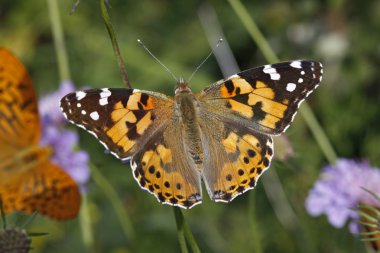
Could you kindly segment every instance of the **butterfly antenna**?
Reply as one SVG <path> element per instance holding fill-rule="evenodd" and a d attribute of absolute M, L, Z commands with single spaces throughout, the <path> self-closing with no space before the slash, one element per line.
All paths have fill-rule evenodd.
<path fill-rule="evenodd" d="M 178 81 L 178 80 L 176 76 L 171 72 L 169 68 L 164 65 L 154 54 L 150 51 L 140 39 L 137 39 L 137 41 L 151 56 L 165 69 L 168 73 L 172 75 L 172 76 L 176 81 L 177 83 Z"/>
<path fill-rule="evenodd" d="M 200 68 L 209 58 L 213 53 L 213 50 L 211 50 L 211 51 L 207 56 L 197 67 L 190 76 L 188 80 L 189 84 L 191 80 L 195 74 Z M 223 41 L 223 40 L 224 39 L 220 38 L 215 46 L 216 49 Z"/>

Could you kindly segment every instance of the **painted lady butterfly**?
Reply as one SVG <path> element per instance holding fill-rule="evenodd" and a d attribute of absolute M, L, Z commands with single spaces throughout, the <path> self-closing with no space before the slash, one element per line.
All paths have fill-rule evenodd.
<path fill-rule="evenodd" d="M 322 66 L 319 62 L 298 60 L 259 67 L 241 72 L 218 82 L 198 93 L 193 94 L 189 86 L 182 78 L 178 81 L 173 98 L 159 93 L 134 89 L 114 88 L 94 89 L 67 94 L 61 101 L 61 107 L 66 119 L 93 134 L 113 155 L 122 160 L 130 160 L 134 177 L 141 187 L 154 195 L 162 203 L 188 208 L 200 203 L 202 199 L 201 180 L 205 183 L 209 195 L 213 201 L 229 202 L 237 196 L 255 187 L 257 181 L 262 173 L 269 167 L 273 154 L 272 135 L 278 135 L 284 132 L 291 122 L 300 104 L 320 83 L 322 76 Z"/>

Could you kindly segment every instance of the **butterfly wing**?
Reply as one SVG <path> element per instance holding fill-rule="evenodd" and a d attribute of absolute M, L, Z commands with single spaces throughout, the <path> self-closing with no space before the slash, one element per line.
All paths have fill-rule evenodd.
<path fill-rule="evenodd" d="M 63 170 L 56 165 L 49 162 L 45 162 L 30 170 L 29 170 L 15 181 L 0 187 L 0 195 L 3 201 L 5 213 L 9 213 L 15 211 L 20 211 L 28 213 L 38 212 L 51 218 L 59 220 L 65 220 L 74 218 L 78 214 L 80 205 L 80 195 L 78 187 L 75 181 Z"/>
<path fill-rule="evenodd" d="M 322 78 L 322 66 L 319 62 L 298 60 L 300 61 L 284 62 L 247 70 L 220 81 L 207 88 L 197 95 L 199 100 L 205 104 L 212 112 L 221 116 L 225 115 L 223 121 L 237 122 L 239 124 L 264 134 L 277 135 L 285 131 L 293 119 L 301 102 L 318 86 Z"/>
<path fill-rule="evenodd" d="M 225 122 L 221 117 L 206 110 L 201 110 L 200 124 L 204 149 L 204 170 L 202 176 L 211 199 L 223 202 L 229 202 L 237 196 L 255 187 L 260 175 L 269 167 L 273 152 L 273 145 L 271 136 L 261 134 L 246 127 L 229 122 Z M 219 124 L 222 120 L 223 124 Z"/>
<path fill-rule="evenodd" d="M 200 173 L 196 170 L 196 166 L 185 146 L 182 137 L 182 133 L 181 125 L 175 119 L 162 131 L 158 132 L 145 144 L 143 149 L 134 155 L 131 161 L 131 165 L 133 170 L 133 174 L 140 186 L 155 195 L 159 202 L 166 204 L 178 206 L 185 208 L 190 208 L 195 205 L 201 203 L 201 186 Z"/>
<path fill-rule="evenodd" d="M 0 145 L 1 149 L 0 156 L 0 160 L 7 158 L 21 149 L 34 144 L 38 144 L 40 136 L 40 126 L 37 105 L 36 95 L 33 88 L 31 80 L 26 70 L 21 62 L 12 54 L 4 48 L 0 48 Z"/>
<path fill-rule="evenodd" d="M 6 49 L 0 48 L 0 164 L 0 196 L 4 204 L 6 213 L 14 211 L 23 211 L 32 213 L 36 211 L 56 219 L 67 219 L 75 217 L 79 210 L 80 196 L 78 187 L 71 177 L 59 167 L 48 162 L 51 152 L 50 148 L 38 147 L 41 129 L 37 106 L 37 98 L 30 78 L 22 63 Z"/>
<path fill-rule="evenodd" d="M 270 135 L 276 135 L 284 132 L 291 122 L 301 102 L 318 86 L 322 76 L 322 67 L 320 63 L 309 61 L 292 61 L 269 65 L 244 71 L 212 85 L 196 95 L 200 105 L 200 123 L 205 153 L 203 179 L 206 183 L 209 194 L 214 201 L 230 201 L 235 197 L 248 190 L 254 188 L 259 176 L 269 167 L 273 154 L 273 144 Z"/>
<path fill-rule="evenodd" d="M 158 93 L 129 89 L 95 89 L 68 94 L 61 101 L 61 107 L 64 114 L 69 121 L 83 128 L 95 136 L 112 154 L 123 160 L 131 160 L 131 165 L 134 177 L 142 188 L 154 194 L 160 202 L 186 207 L 190 207 L 200 202 L 200 183 L 199 174 L 193 167 L 192 161 L 185 155 L 178 119 L 172 118 L 174 102 L 172 98 Z"/>
<path fill-rule="evenodd" d="M 171 99 L 161 94 L 147 92 L 138 90 L 118 88 L 112 89 L 104 88 L 106 89 L 95 89 L 70 93 L 61 99 L 61 108 L 64 115 L 70 122 L 86 130 L 97 138 L 105 147 L 108 150 L 117 157 L 123 160 L 129 160 L 133 154 L 147 142 L 148 137 L 166 126 L 165 119 L 174 104 Z"/>

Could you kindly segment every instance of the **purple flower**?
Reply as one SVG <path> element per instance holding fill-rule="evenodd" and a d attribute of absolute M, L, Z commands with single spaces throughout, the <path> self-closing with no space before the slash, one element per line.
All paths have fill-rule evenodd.
<path fill-rule="evenodd" d="M 324 168 L 320 178 L 310 191 L 305 204 L 308 213 L 313 216 L 318 216 L 322 214 L 326 215 L 330 224 L 337 228 L 343 227 L 347 220 L 359 218 L 357 214 L 349 209 L 356 208 L 358 204 L 366 204 L 371 206 L 380 207 L 379 202 L 372 196 L 361 188 L 365 188 L 380 196 L 380 170 L 369 166 L 368 162 L 362 162 L 346 159 L 338 159 L 335 165 L 329 165 Z M 357 228 L 356 223 L 351 222 L 349 226 L 351 232 L 356 232 Z"/>
<path fill-rule="evenodd" d="M 66 121 L 63 116 L 59 106 L 59 102 L 62 97 L 68 93 L 74 91 L 74 85 L 69 81 L 63 81 L 58 90 L 44 97 L 39 100 L 39 111 L 42 123 L 42 132 L 40 144 L 46 146 L 51 146 L 54 151 L 52 158 L 52 161 L 63 168 L 78 184 L 83 191 L 85 188 L 85 184 L 88 182 L 90 175 L 88 164 L 89 157 L 86 151 L 74 151 L 78 142 L 78 136 L 76 132 L 67 130 L 65 129 Z"/>
<path fill-rule="evenodd" d="M 70 81 L 62 81 L 58 90 L 43 97 L 39 99 L 39 113 L 44 125 L 52 124 L 55 126 L 64 126 L 66 121 L 62 114 L 59 104 L 60 99 L 67 94 L 74 91 L 74 84 Z"/>

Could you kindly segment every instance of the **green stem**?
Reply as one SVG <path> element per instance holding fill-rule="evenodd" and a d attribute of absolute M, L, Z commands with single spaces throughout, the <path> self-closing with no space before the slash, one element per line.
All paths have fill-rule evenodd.
<path fill-rule="evenodd" d="M 130 221 L 128 214 L 125 210 L 116 192 L 112 186 L 108 181 L 100 172 L 95 165 L 91 164 L 90 165 L 93 180 L 103 191 L 107 197 L 110 201 L 115 211 L 117 216 L 120 221 L 121 226 L 124 233 L 125 237 L 130 239 L 130 242 L 133 242 L 134 234 L 134 230 L 131 222 Z"/>
<path fill-rule="evenodd" d="M 253 251 L 251 252 L 258 253 L 262 253 L 263 251 L 261 244 L 261 238 L 260 234 L 258 230 L 256 215 L 256 212 L 254 206 L 255 198 L 253 194 L 249 199 L 248 202 L 248 219 L 250 224 L 251 232 L 251 239 L 252 237 L 251 246 Z"/>
<path fill-rule="evenodd" d="M 184 232 L 184 222 L 183 215 L 178 207 L 173 207 L 173 209 L 175 217 L 177 227 L 178 237 L 179 242 L 181 250 L 182 253 L 188 253 Z"/>
<path fill-rule="evenodd" d="M 59 75 L 61 81 L 66 80 L 70 80 L 70 73 L 68 60 L 67 53 L 65 45 L 63 31 L 62 27 L 61 22 L 57 0 L 47 0 L 51 23 L 54 42 L 58 65 Z"/>
<path fill-rule="evenodd" d="M 256 43 L 262 53 L 268 62 L 277 62 L 280 61 L 261 32 L 258 28 L 253 18 L 249 14 L 246 9 L 239 0 L 228 0 L 232 8 L 240 19 L 246 29 L 255 43 Z M 308 126 L 326 158 L 331 164 L 335 163 L 337 156 L 330 142 L 326 135 L 309 106 L 305 103 L 300 109 L 300 113 L 305 119 L 306 123 Z"/>
<path fill-rule="evenodd" d="M 184 239 L 186 238 L 188 243 L 191 248 L 193 253 L 199 253 L 201 252 L 192 233 L 187 224 L 180 208 L 178 207 L 173 207 L 173 209 L 176 221 L 179 240 L 180 245 L 182 253 L 187 253 L 188 251 L 186 245 L 186 243 Z"/>
<path fill-rule="evenodd" d="M 2 218 L 3 226 L 4 231 L 7 227 L 7 225 L 5 215 L 3 204 L 3 202 L 1 196 L 0 194 L 0 214 Z"/>
<path fill-rule="evenodd" d="M 279 62 L 278 58 L 275 54 L 271 48 L 269 44 L 261 32 L 251 16 L 249 14 L 246 9 L 239 0 L 228 0 L 233 9 L 240 19 L 246 29 L 252 38 L 256 43 L 260 50 L 263 54 L 265 58 L 268 62 Z"/>
<path fill-rule="evenodd" d="M 103 19 L 105 25 L 111 40 L 116 59 L 117 59 L 118 64 L 120 73 L 121 73 L 123 81 L 125 85 L 126 86 L 131 89 L 132 87 L 128 77 L 127 70 L 126 70 L 124 62 L 120 53 L 120 52 L 115 32 L 114 31 L 108 11 L 107 7 L 105 3 L 105 0 L 99 0 L 102 15 Z"/>
<path fill-rule="evenodd" d="M 327 136 L 323 130 L 323 129 L 317 120 L 309 105 L 305 102 L 300 108 L 299 110 L 305 121 L 312 133 L 315 139 L 320 147 L 326 158 L 329 162 L 330 164 L 334 164 L 337 158 L 337 156 Z"/>
<path fill-rule="evenodd" d="M 89 200 L 86 193 L 82 193 L 82 200 L 80 214 L 79 219 L 80 217 L 80 222 L 83 241 L 85 246 L 87 250 L 87 252 L 95 252 L 94 243 L 94 239 L 92 231 L 93 231 L 91 224 L 91 215 L 90 213 L 88 204 Z"/>

